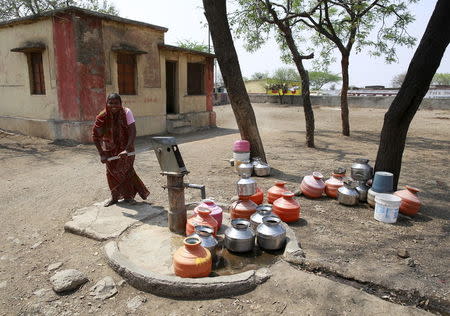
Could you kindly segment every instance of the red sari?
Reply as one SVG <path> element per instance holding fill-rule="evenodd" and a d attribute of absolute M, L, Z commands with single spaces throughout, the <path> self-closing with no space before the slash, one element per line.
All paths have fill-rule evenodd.
<path fill-rule="evenodd" d="M 95 124 L 93 130 L 93 140 L 100 140 L 104 154 L 108 157 L 115 156 L 126 149 L 128 138 L 128 126 L 126 118 L 125 109 L 123 109 L 114 113 L 107 108 L 97 115 Z M 126 156 L 116 160 L 106 162 L 106 173 L 109 187 L 113 198 L 117 200 L 122 198 L 127 199 L 133 199 L 137 192 L 144 201 L 149 196 L 149 191 L 141 180 L 137 175 L 133 167 L 135 156 Z"/>

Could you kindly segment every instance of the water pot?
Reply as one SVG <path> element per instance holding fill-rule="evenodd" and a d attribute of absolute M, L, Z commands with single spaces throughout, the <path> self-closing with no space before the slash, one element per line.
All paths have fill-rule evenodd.
<path fill-rule="evenodd" d="M 264 216 L 262 224 L 258 225 L 256 233 L 257 238 L 257 242 L 260 247 L 267 250 L 277 250 L 283 247 L 285 243 L 286 239 L 286 230 L 282 224 L 281 219 L 276 216 Z"/>
<path fill-rule="evenodd" d="M 227 249 L 234 252 L 247 252 L 252 250 L 255 244 L 255 235 L 254 231 L 250 227 L 250 223 L 248 220 L 239 218 L 231 220 L 231 226 L 225 232 L 224 244 Z"/>
<path fill-rule="evenodd" d="M 255 194 L 256 192 L 256 181 L 249 177 L 249 176 L 245 174 L 243 175 L 242 175 L 240 180 L 237 183 L 237 195 L 240 196 L 250 196 Z"/>
<path fill-rule="evenodd" d="M 347 180 L 345 181 L 344 182 L 344 186 L 340 187 L 338 190 L 338 202 L 344 205 L 350 205 L 348 206 L 357 205 L 359 202 L 359 194 L 357 190 L 355 189 L 357 184 L 352 181 Z"/>
<path fill-rule="evenodd" d="M 359 159 L 356 159 L 354 164 L 351 167 L 351 175 L 352 179 L 360 181 L 366 181 L 371 178 L 372 178 L 373 172 L 373 168 L 368 164 L 369 160 L 370 159 L 361 158 L 357 158 Z"/>
<path fill-rule="evenodd" d="M 264 205 L 260 205 L 256 208 L 256 212 L 251 215 L 250 220 L 252 229 L 256 230 L 259 224 L 263 223 L 262 222 L 263 217 L 267 216 L 274 215 L 272 212 L 272 205 L 268 204 L 262 204 Z"/>

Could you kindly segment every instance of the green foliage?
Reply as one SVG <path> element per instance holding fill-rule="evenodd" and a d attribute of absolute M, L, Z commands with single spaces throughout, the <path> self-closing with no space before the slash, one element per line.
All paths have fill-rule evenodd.
<path fill-rule="evenodd" d="M 309 76 L 311 88 L 314 90 L 320 90 L 325 84 L 332 83 L 336 83 L 342 80 L 342 78 L 338 75 L 326 72 L 316 71 L 311 71 L 310 73 L 309 71 Z"/>
<path fill-rule="evenodd" d="M 182 40 L 177 42 L 177 45 L 180 47 L 197 51 L 209 53 L 210 52 L 208 48 L 208 46 L 203 43 L 198 42 L 193 40 Z"/>
<path fill-rule="evenodd" d="M 36 14 L 69 6 L 74 6 L 107 14 L 118 15 L 118 11 L 113 4 L 109 3 L 108 0 L 0 0 L 0 21 L 8 20 Z"/>
<path fill-rule="evenodd" d="M 402 84 L 406 76 L 406 73 L 402 73 L 400 74 L 395 75 L 391 81 L 391 84 L 393 88 L 397 88 L 401 87 Z"/>
<path fill-rule="evenodd" d="M 285 93 L 289 87 L 295 86 L 299 86 L 301 81 L 299 76 L 296 70 L 292 68 L 281 67 L 281 68 L 276 69 L 271 77 L 267 79 L 267 84 L 266 88 L 272 90 L 281 90 Z"/>
<path fill-rule="evenodd" d="M 332 50 L 337 49 L 343 54 L 350 55 L 353 46 L 357 53 L 365 49 L 374 56 L 384 56 L 387 63 L 397 61 L 396 47 L 403 45 L 411 48 L 416 40 L 406 32 L 406 26 L 415 19 L 408 10 L 408 4 L 416 2 L 419 0 L 372 0 L 368 1 L 356 0 L 258 0 L 237 0 L 238 6 L 237 10 L 230 14 L 230 23 L 236 35 L 245 41 L 247 50 L 254 51 L 258 49 L 266 42 L 269 37 L 274 37 L 281 48 L 283 61 L 292 62 L 292 57 L 279 31 L 274 24 L 268 22 L 271 18 L 266 6 L 268 3 L 275 10 L 280 18 L 287 22 L 296 41 L 297 47 L 302 48 L 300 54 L 315 52 L 314 62 L 317 69 L 325 69 L 333 60 Z"/>
<path fill-rule="evenodd" d="M 251 80 L 256 80 L 267 79 L 269 76 L 268 72 L 255 72 L 255 73 L 251 75 Z"/>
<path fill-rule="evenodd" d="M 432 84 L 439 85 L 450 85 L 450 73 L 436 73 L 433 78 L 432 83 Z"/>

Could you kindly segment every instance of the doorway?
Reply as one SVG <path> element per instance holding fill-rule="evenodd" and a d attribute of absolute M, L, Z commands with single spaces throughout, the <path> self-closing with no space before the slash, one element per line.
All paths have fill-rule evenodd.
<path fill-rule="evenodd" d="M 166 61 L 166 114 L 174 114 L 178 113 L 177 104 L 176 92 L 177 84 L 177 62 L 171 61 Z"/>

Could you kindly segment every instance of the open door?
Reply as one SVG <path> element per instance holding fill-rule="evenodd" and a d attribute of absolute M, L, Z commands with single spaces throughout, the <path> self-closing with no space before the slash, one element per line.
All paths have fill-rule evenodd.
<path fill-rule="evenodd" d="M 166 61 L 166 114 L 174 114 L 178 113 L 177 100 L 176 95 L 177 95 L 176 91 L 177 85 L 177 62 L 171 61 Z"/>

